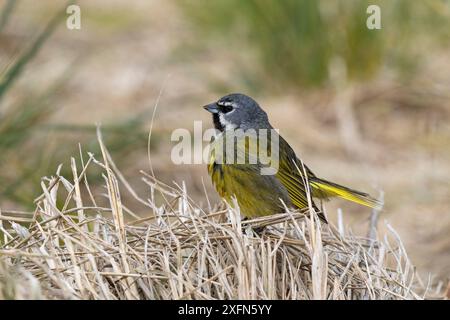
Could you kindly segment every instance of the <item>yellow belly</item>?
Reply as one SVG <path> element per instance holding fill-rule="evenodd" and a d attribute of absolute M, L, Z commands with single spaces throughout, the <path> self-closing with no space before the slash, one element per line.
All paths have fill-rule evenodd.
<path fill-rule="evenodd" d="M 218 193 L 222 197 L 230 204 L 233 204 L 232 198 L 235 197 L 239 206 L 242 215 L 249 218 L 269 215 L 285 211 L 282 203 L 281 198 L 286 205 L 290 206 L 291 202 L 283 186 L 276 180 L 275 176 L 261 175 L 258 167 L 254 165 L 230 165 L 226 164 L 218 165 L 213 163 L 207 168 Z"/>

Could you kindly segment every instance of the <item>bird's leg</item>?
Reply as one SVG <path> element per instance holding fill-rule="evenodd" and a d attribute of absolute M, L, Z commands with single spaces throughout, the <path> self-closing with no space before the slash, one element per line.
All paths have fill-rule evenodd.
<path fill-rule="evenodd" d="M 260 226 L 262 227 L 258 227 L 252 228 L 255 233 L 260 236 L 262 236 L 264 233 L 266 229 L 266 227 L 264 226 Z"/>
<path fill-rule="evenodd" d="M 265 230 L 265 226 L 261 226 L 263 227 L 252 227 L 252 230 L 257 234 L 261 236 Z M 248 217 L 243 217 L 241 220 L 242 222 L 250 220 Z M 242 227 L 242 231 L 244 232 L 246 227 L 247 227 L 247 225 L 246 223 L 246 226 L 243 226 Z"/>

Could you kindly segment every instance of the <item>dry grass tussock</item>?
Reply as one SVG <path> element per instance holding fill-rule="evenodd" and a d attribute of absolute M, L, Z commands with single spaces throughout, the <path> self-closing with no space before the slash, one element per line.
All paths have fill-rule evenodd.
<path fill-rule="evenodd" d="M 148 196 L 146 200 L 136 194 L 117 169 L 98 135 L 103 157 L 99 160 L 90 153 L 79 165 L 72 159 L 73 177 L 54 176 L 42 180 L 42 195 L 36 199 L 36 209 L 31 217 L 19 212 L 3 212 L 0 217 L 2 244 L 0 248 L 0 299 L 420 299 L 438 296 L 439 289 L 423 283 L 417 276 L 398 235 L 393 230 L 381 240 L 362 238 L 348 234 L 340 227 L 321 225 L 314 214 L 309 218 L 302 213 L 292 212 L 246 221 L 241 220 L 239 213 L 230 208 L 219 210 L 204 210 L 190 199 L 184 187 L 170 187 L 159 182 L 151 175 L 143 172 L 143 182 L 148 185 Z M 140 218 L 122 203 L 119 187 L 124 191 L 130 192 L 149 213 L 148 218 Z M 89 187 L 89 167 L 101 167 L 106 189 L 105 194 L 96 194 Z M 165 199 L 160 206 L 156 198 Z M 253 231 L 265 226 L 262 232 Z"/>

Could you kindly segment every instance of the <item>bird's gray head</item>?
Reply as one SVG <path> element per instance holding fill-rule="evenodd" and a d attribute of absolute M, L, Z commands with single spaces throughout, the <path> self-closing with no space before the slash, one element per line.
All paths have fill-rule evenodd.
<path fill-rule="evenodd" d="M 257 102 L 248 96 L 238 93 L 232 93 L 221 98 L 216 102 L 203 106 L 206 110 L 212 113 L 215 128 L 221 131 L 228 130 L 237 129 L 239 128 L 244 130 L 251 129 L 271 129 L 266 112 L 259 106 Z"/>

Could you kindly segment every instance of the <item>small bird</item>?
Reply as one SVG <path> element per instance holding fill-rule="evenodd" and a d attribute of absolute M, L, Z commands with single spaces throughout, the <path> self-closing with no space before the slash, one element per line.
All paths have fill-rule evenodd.
<path fill-rule="evenodd" d="M 218 133 L 211 143 L 211 151 L 208 172 L 219 195 L 229 203 L 233 204 L 232 197 L 236 198 L 241 213 L 244 217 L 251 218 L 285 212 L 285 207 L 302 209 L 308 208 L 310 204 L 318 214 L 319 218 L 326 223 L 326 219 L 311 198 L 326 199 L 333 197 L 340 197 L 359 204 L 373 208 L 381 208 L 381 203 L 367 194 L 340 185 L 317 177 L 297 156 L 288 143 L 273 128 L 269 122 L 267 114 L 254 99 L 243 94 L 235 93 L 225 96 L 203 108 L 212 113 L 213 124 Z M 262 129 L 275 135 L 268 138 L 270 142 L 265 144 L 256 143 L 257 149 L 249 147 L 250 142 L 256 142 L 259 136 L 244 134 L 248 131 L 258 132 Z M 227 137 L 233 137 L 234 141 L 233 150 L 233 162 L 225 161 L 226 153 Z M 269 165 L 278 168 L 274 174 L 262 174 L 261 170 L 269 158 L 274 159 Z M 277 140 L 278 146 L 272 150 L 263 150 L 269 155 L 262 159 L 259 148 L 270 148 L 269 143 Z M 238 144 L 239 136 L 234 134 L 238 131 L 244 132 L 243 139 L 247 139 L 244 144 Z M 240 154 L 246 156 L 247 162 L 236 162 L 236 157 Z M 249 159 L 257 159 L 251 163 Z M 223 148 L 223 153 L 217 151 Z"/>

